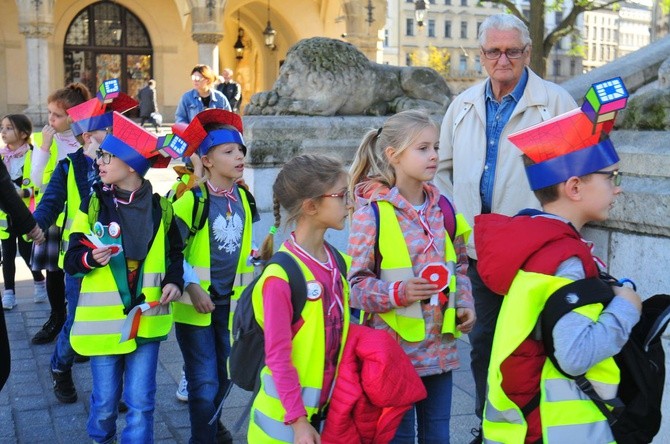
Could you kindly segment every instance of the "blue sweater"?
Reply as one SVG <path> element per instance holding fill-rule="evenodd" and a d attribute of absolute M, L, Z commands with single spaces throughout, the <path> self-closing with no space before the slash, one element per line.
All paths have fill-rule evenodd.
<path fill-rule="evenodd" d="M 58 163 L 51 177 L 46 190 L 33 214 L 33 216 L 42 230 L 46 230 L 55 223 L 58 217 L 67 208 L 68 188 L 68 176 L 69 168 L 73 167 L 76 182 L 81 201 L 90 194 L 93 184 L 98 181 L 98 177 L 97 168 L 92 159 L 85 155 L 81 147 L 79 150 L 69 155 Z"/>

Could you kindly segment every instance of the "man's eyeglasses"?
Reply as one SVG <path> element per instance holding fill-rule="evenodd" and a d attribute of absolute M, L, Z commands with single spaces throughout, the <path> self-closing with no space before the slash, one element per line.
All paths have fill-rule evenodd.
<path fill-rule="evenodd" d="M 480 48 L 485 58 L 491 60 L 495 60 L 500 58 L 503 53 L 505 54 L 508 59 L 512 60 L 521 58 L 525 52 L 528 45 L 526 45 L 522 48 L 513 48 L 502 51 L 496 48 L 487 50 L 483 48 Z"/>
<path fill-rule="evenodd" d="M 345 205 L 351 203 L 351 196 L 349 190 L 347 190 L 340 193 L 326 194 L 317 197 L 329 197 L 342 199 L 345 204 Z"/>
<path fill-rule="evenodd" d="M 614 170 L 612 171 L 598 171 L 591 173 L 594 174 L 598 174 L 607 175 L 608 179 L 612 180 L 614 185 L 616 186 L 620 186 L 622 182 L 622 178 L 623 174 L 618 170 Z"/>
<path fill-rule="evenodd" d="M 96 159 L 97 159 L 101 160 L 102 164 L 108 165 L 113 157 L 117 157 L 114 154 L 100 150 L 96 150 Z"/>

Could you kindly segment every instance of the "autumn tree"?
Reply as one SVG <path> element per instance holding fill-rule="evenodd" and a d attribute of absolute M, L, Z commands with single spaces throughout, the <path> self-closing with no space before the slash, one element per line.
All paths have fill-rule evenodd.
<path fill-rule="evenodd" d="M 427 48 L 427 58 L 422 56 L 417 52 L 412 52 L 410 55 L 410 61 L 412 66 L 426 66 L 431 68 L 438 72 L 442 76 L 446 78 L 449 74 L 450 70 L 450 54 L 447 49 L 437 48 L 431 45 Z"/>
<path fill-rule="evenodd" d="M 528 27 L 533 47 L 530 66 L 540 77 L 545 77 L 547 59 L 553 47 L 560 39 L 577 31 L 575 27 L 577 19 L 582 12 L 606 8 L 619 3 L 619 1 L 611 0 L 598 1 L 588 0 L 574 0 L 572 7 L 568 12 L 569 5 L 564 5 L 563 0 L 529 0 L 529 18 L 526 17 L 513 0 L 491 0 L 491 3 L 504 5 L 510 13 L 521 19 Z M 563 11 L 563 19 L 555 28 L 545 35 L 545 13 L 553 11 Z"/>

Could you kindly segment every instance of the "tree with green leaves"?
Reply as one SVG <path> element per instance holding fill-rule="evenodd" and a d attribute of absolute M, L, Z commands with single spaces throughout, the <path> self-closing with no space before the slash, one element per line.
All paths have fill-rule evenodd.
<path fill-rule="evenodd" d="M 620 1 L 612 0 L 595 1 L 591 0 L 574 0 L 572 7 L 568 12 L 563 0 L 529 0 L 530 9 L 529 18 L 526 17 L 513 0 L 490 0 L 491 3 L 504 5 L 510 13 L 516 16 L 526 24 L 529 30 L 533 48 L 531 56 L 530 68 L 539 75 L 545 77 L 547 59 L 554 45 L 562 38 L 576 31 L 575 27 L 577 19 L 583 12 L 602 9 L 618 4 Z M 553 11 L 563 11 L 563 18 L 555 28 L 545 35 L 545 13 Z M 660 0 L 664 3 L 670 4 L 670 0 Z"/>

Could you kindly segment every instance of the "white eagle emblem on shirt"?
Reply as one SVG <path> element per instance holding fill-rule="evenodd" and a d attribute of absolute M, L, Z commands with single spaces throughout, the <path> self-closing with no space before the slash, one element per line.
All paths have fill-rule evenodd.
<path fill-rule="evenodd" d="M 212 228 L 215 240 L 219 243 L 218 248 L 220 250 L 225 250 L 226 253 L 231 254 L 238 250 L 240 248 L 243 225 L 242 220 L 238 214 L 234 214 L 228 219 L 219 213 L 213 223 Z"/>

